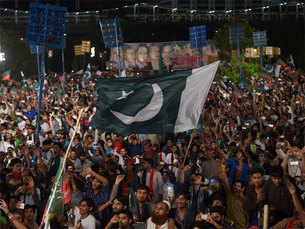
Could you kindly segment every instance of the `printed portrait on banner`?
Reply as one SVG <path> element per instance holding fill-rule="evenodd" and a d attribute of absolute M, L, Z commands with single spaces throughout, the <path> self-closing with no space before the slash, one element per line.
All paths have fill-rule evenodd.
<path fill-rule="evenodd" d="M 163 71 L 167 72 L 179 70 L 188 70 L 200 67 L 200 66 L 210 64 L 213 56 L 213 58 L 218 56 L 217 50 L 213 41 L 209 40 L 205 47 L 197 49 L 190 49 L 190 41 L 176 41 L 170 42 L 148 43 L 125 43 L 124 46 L 120 47 L 120 54 L 121 68 L 127 71 L 159 72 L 161 66 Z M 113 70 L 117 69 L 117 49 L 112 47 L 111 52 L 110 60 L 112 64 Z"/>

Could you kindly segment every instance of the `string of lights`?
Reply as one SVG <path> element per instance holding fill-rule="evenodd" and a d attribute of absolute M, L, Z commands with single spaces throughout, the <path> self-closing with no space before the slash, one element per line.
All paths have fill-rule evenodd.
<path fill-rule="evenodd" d="M 151 9 L 151 14 L 157 14 L 161 11 L 167 11 L 167 13 L 176 14 L 189 14 L 193 15 L 195 14 L 218 15 L 244 14 L 249 14 L 257 10 L 264 11 L 270 10 L 276 7 L 292 7 L 301 8 L 305 6 L 305 3 L 297 1 L 295 2 L 288 2 L 290 3 L 285 2 L 270 4 L 264 6 L 242 9 L 210 10 L 197 10 L 193 9 L 193 10 L 181 8 L 171 8 L 157 5 L 153 5 L 146 3 L 139 3 L 131 5 L 126 5 L 120 8 L 114 8 L 92 11 L 85 11 L 71 12 L 67 12 L 67 17 L 75 16 L 92 15 L 101 15 L 105 13 L 122 11 L 130 9 L 132 10 L 131 14 L 135 15 L 141 14 L 140 10 L 145 9 Z M 0 8 L 0 16 L 6 16 L 2 14 L 9 13 L 7 14 L 13 13 L 16 15 L 20 15 L 27 16 L 29 12 L 25 10 L 20 10 L 4 8 Z M 148 14 L 146 10 L 145 14 Z"/>

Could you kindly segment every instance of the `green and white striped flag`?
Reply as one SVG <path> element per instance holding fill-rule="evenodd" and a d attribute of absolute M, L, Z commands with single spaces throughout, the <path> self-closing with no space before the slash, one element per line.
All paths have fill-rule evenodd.
<path fill-rule="evenodd" d="M 196 128 L 207 96 L 217 70 L 220 61 L 189 71 L 174 72 L 170 74 L 151 77 L 135 78 L 130 78 L 102 79 L 98 81 L 96 86 L 99 99 L 97 106 L 97 112 L 93 119 L 93 127 L 103 130 L 111 131 L 125 136 L 131 133 L 141 133 L 145 134 L 152 133 L 177 132 L 181 132 Z"/>
<path fill-rule="evenodd" d="M 64 172 L 61 172 L 62 168 L 62 161 L 58 169 L 55 180 L 54 180 L 50 195 L 45 209 L 42 221 L 42 223 L 40 226 L 41 229 L 43 225 L 45 229 L 50 229 L 50 221 L 56 219 L 63 217 L 64 217 L 64 201 L 62 189 L 62 185 L 64 178 Z"/>

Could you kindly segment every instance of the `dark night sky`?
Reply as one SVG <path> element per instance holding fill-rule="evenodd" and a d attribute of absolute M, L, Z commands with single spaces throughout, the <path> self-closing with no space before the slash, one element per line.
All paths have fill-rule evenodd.
<path fill-rule="evenodd" d="M 248 19 L 251 25 L 258 29 L 264 29 L 268 32 L 268 44 L 281 47 L 284 57 L 291 53 L 295 56 L 299 67 L 304 67 L 305 60 L 304 33 L 304 22 L 303 18 L 295 19 L 295 16 L 289 15 L 283 20 L 274 20 L 263 22 L 259 20 Z M 188 27 L 192 25 L 179 22 L 174 24 L 170 23 L 166 24 L 165 23 L 149 25 L 150 24 L 141 24 L 138 22 L 124 20 L 124 15 L 120 14 L 123 26 L 124 38 L 126 42 L 151 42 L 177 40 L 188 40 Z M 28 10 L 30 2 L 39 2 L 66 6 L 70 12 L 77 11 L 100 11 L 105 9 L 122 8 L 127 5 L 131 6 L 137 3 L 146 3 L 150 5 L 159 5 L 171 7 L 171 0 L 16 0 L 0 0 L 0 8 L 18 9 L 23 10 Z M 70 48 L 82 39 L 89 39 L 92 35 L 92 39 L 99 41 L 101 38 L 98 23 L 89 24 L 72 24 L 67 27 L 67 33 L 69 34 Z M 215 21 L 210 23 L 206 23 L 208 27 L 208 37 L 211 38 L 216 30 L 225 22 Z M 234 8 L 236 9 L 244 4 L 245 0 L 232 0 L 235 4 Z M 208 0 L 196 0 L 203 5 L 198 6 L 200 7 L 204 6 L 206 10 Z M 225 0 L 215 0 L 217 5 L 224 8 Z M 189 4 L 190 0 L 178 0 L 178 4 L 185 2 Z M 24 32 L 25 28 L 16 27 L 15 30 Z M 256 4 L 261 4 L 262 0 L 251 0 Z M 275 4 L 281 3 L 281 0 L 271 0 Z M 289 3 L 293 1 L 295 5 L 296 0 L 284 0 Z M 128 12 L 133 14 L 132 7 Z M 288 8 L 293 10 L 296 8 L 292 6 Z M 14 24 L 11 23 L 12 29 L 14 29 Z M 299 0 L 299 2 L 304 2 L 304 0 Z M 79 1 L 79 8 L 77 3 Z M 279 7 L 273 7 L 277 9 Z M 15 4 L 17 1 L 18 5 Z"/>
<path fill-rule="evenodd" d="M 187 0 L 178 0 L 174 1 L 170 0 L 0 0 L 0 8 L 7 8 L 14 9 L 27 10 L 30 2 L 40 2 L 52 4 L 57 4 L 68 7 L 69 11 L 74 11 L 81 10 L 79 11 L 94 10 L 100 10 L 119 7 L 120 8 L 126 5 L 133 5 L 137 3 L 146 3 L 150 5 L 157 5 L 170 8 L 176 3 L 178 8 L 182 8 L 190 10 L 191 8 L 195 9 L 204 10 L 208 9 L 208 0 L 199 0 L 195 1 Z M 223 0 L 215 0 L 215 9 L 218 10 L 218 9 L 225 10 L 225 2 L 227 2 L 229 8 L 238 9 L 243 9 L 247 6 L 248 7 L 262 7 L 262 0 L 253 0 L 246 4 L 247 0 L 233 0 L 229 1 Z M 266 2 L 263 4 L 274 5 L 272 4 L 278 5 L 279 3 L 286 2 L 289 4 L 299 2 L 305 2 L 305 0 L 271 0 Z"/>
<path fill-rule="evenodd" d="M 126 5 L 130 5 L 138 3 L 143 3 L 156 4 L 160 2 L 160 0 L 79 0 L 79 4 L 80 10 L 84 11 L 87 10 L 99 10 L 120 7 L 122 7 Z M 53 4 L 57 4 L 68 7 L 69 11 L 75 11 L 77 7 L 77 1 L 75 0 L 21 0 L 17 0 L 18 4 L 17 8 L 23 10 L 27 10 L 29 6 L 30 2 L 39 2 Z M 8 8 L 15 9 L 15 0 L 0 0 L 0 8 Z"/>

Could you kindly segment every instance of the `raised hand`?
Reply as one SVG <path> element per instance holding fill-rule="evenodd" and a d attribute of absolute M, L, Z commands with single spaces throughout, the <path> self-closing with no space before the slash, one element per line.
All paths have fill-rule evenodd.
<path fill-rule="evenodd" d="M 117 175 L 115 182 L 115 184 L 120 184 L 125 177 L 125 175 L 124 175 L 120 174 L 122 175 Z"/>
<path fill-rule="evenodd" d="M 9 213 L 9 211 L 8 207 L 6 203 L 3 199 L 0 199 L 0 209 L 3 210 L 4 213 L 7 214 Z"/>
<path fill-rule="evenodd" d="M 287 187 L 291 195 L 294 195 L 296 193 L 296 189 L 294 185 L 290 182 L 287 182 Z"/>

